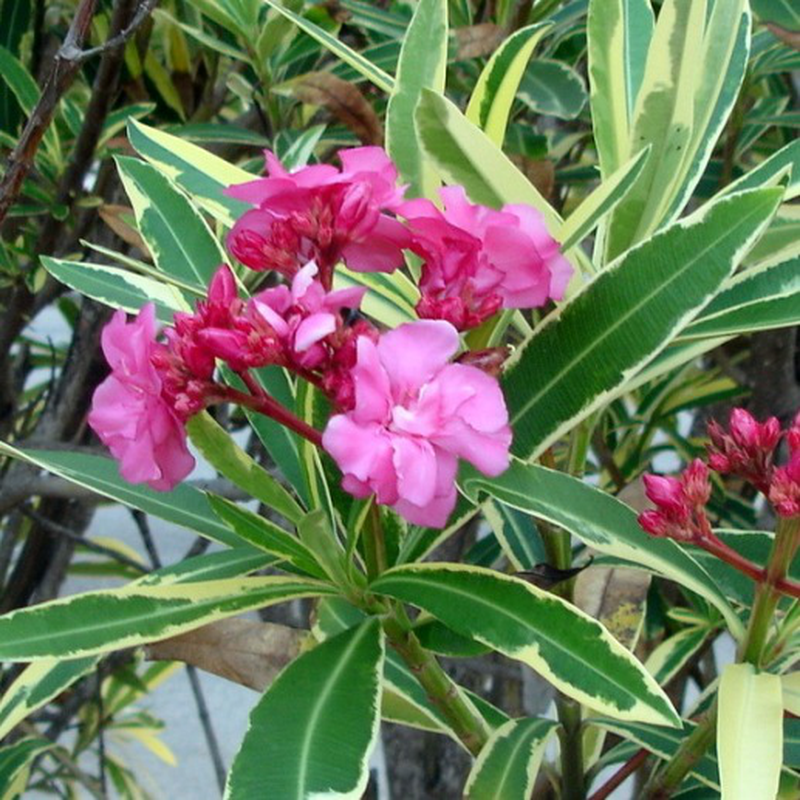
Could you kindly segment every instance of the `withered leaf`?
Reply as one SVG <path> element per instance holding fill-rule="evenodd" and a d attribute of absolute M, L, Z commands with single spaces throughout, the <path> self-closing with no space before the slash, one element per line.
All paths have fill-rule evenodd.
<path fill-rule="evenodd" d="M 792 31 L 784 28 L 773 23 L 767 23 L 766 26 L 774 35 L 790 47 L 796 50 L 800 50 L 800 31 Z"/>
<path fill-rule="evenodd" d="M 127 222 L 125 218 L 136 219 L 132 208 L 120 205 L 105 204 L 98 209 L 99 215 L 105 224 L 123 241 L 139 249 L 147 260 L 152 261 L 152 257 L 147 246 L 137 230 Z"/>
<path fill-rule="evenodd" d="M 291 82 L 287 87 L 297 99 L 304 103 L 325 107 L 340 121 L 352 130 L 364 145 L 380 145 L 383 141 L 383 131 L 381 123 L 375 111 L 356 85 L 327 72 L 310 72 Z"/>
<path fill-rule="evenodd" d="M 474 25 L 455 28 L 453 32 L 457 45 L 456 60 L 467 60 L 491 55 L 503 40 L 504 33 L 501 27 L 493 23 L 481 23 Z"/>
<path fill-rule="evenodd" d="M 146 657 L 151 660 L 168 660 L 181 661 L 258 691 L 263 691 L 284 667 L 298 655 L 308 632 L 281 625 L 244 619 L 225 619 L 202 627 L 178 636 L 149 644 L 145 649 Z"/>

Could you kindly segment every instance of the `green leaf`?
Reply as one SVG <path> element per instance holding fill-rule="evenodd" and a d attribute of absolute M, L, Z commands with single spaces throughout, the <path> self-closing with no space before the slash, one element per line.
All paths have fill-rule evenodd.
<path fill-rule="evenodd" d="M 583 80 L 576 71 L 563 62 L 545 59 L 538 59 L 529 65 L 522 80 L 518 93 L 519 98 L 535 113 L 569 120 L 574 119 L 579 115 L 587 100 L 587 93 Z"/>
<path fill-rule="evenodd" d="M 552 233 L 560 227 L 561 218 L 539 192 L 490 139 L 487 135 L 465 117 L 451 101 L 429 90 L 423 90 L 416 114 L 416 122 L 420 143 L 446 182 L 463 185 L 472 201 L 496 208 L 508 203 L 525 203 L 538 209 L 544 216 Z"/>
<path fill-rule="evenodd" d="M 249 205 L 224 195 L 224 190 L 231 185 L 253 180 L 254 176 L 199 147 L 181 139 L 132 119 L 128 124 L 128 137 L 132 146 L 148 161 L 173 181 L 209 213 L 230 228 L 236 219 L 249 209 Z"/>
<path fill-rule="evenodd" d="M 791 172 L 784 200 L 788 201 L 800 195 L 800 139 L 795 139 L 770 156 L 754 168 L 724 188 L 720 194 L 730 194 L 767 185 L 789 167 Z"/>
<path fill-rule="evenodd" d="M 696 654 L 703 645 L 711 632 L 709 628 L 701 627 L 689 627 L 682 630 L 666 639 L 651 653 L 646 662 L 646 667 L 660 685 L 666 685 L 686 664 L 690 658 Z"/>
<path fill-rule="evenodd" d="M 628 145 L 634 110 L 643 76 L 654 25 L 654 16 L 649 0 L 590 0 L 588 20 L 588 43 L 591 110 L 596 144 L 603 176 L 609 176 L 621 167 L 628 157 Z"/>
<path fill-rule="evenodd" d="M 545 321 L 512 357 L 502 381 L 514 432 L 513 453 L 526 458 L 537 456 L 586 417 L 626 390 L 626 383 L 670 342 L 710 301 L 772 216 L 780 199 L 781 189 L 766 189 L 722 199 L 660 233 L 629 252 L 595 278 Z"/>
<path fill-rule="evenodd" d="M 46 751 L 56 746 L 50 739 L 34 738 L 27 738 L 10 745 L 0 748 L 0 785 L 3 800 L 15 800 L 23 795 L 26 788 L 27 779 L 34 759 Z"/>
<path fill-rule="evenodd" d="M 358 286 L 366 286 L 368 290 L 361 307 L 364 313 L 389 328 L 393 328 L 417 318 L 415 306 L 419 298 L 419 290 L 399 269 L 392 274 L 380 273 L 359 273 L 348 270 L 342 266 L 338 266 L 334 275 L 334 289 Z"/>
<path fill-rule="evenodd" d="M 741 622 L 708 572 L 674 541 L 651 537 L 640 528 L 634 511 L 614 497 L 571 476 L 536 465 L 515 462 L 499 477 L 490 479 L 473 470 L 462 479 L 462 489 L 475 499 L 483 492 L 510 506 L 527 512 L 565 529 L 598 552 L 615 556 L 640 565 L 680 584 L 702 596 L 719 609 L 736 636 L 743 632 Z"/>
<path fill-rule="evenodd" d="M 763 330 L 800 325 L 800 257 L 789 261 L 770 265 L 766 269 L 746 271 L 736 276 L 705 310 L 702 316 L 686 329 L 680 336 L 680 342 L 695 339 L 737 335 Z"/>
<path fill-rule="evenodd" d="M 298 532 L 301 540 L 322 566 L 327 574 L 334 582 L 346 588 L 350 583 L 347 577 L 344 558 L 345 554 L 332 528 L 329 516 L 323 509 L 318 508 L 304 516 L 298 526 Z"/>
<path fill-rule="evenodd" d="M 241 540 L 216 519 L 204 493 L 186 484 L 180 484 L 168 492 L 155 491 L 143 485 L 131 484 L 120 477 L 116 462 L 111 459 L 80 453 L 38 450 L 22 451 L 0 441 L 0 454 L 19 459 L 44 469 L 75 484 L 91 489 L 101 495 L 198 533 L 214 541 L 233 547 L 241 546 Z"/>
<path fill-rule="evenodd" d="M 466 783 L 465 794 L 472 800 L 528 800 L 532 795 L 535 780 L 549 739 L 558 727 L 557 723 L 546 719 L 529 718 L 509 721 L 495 731 L 480 753 L 471 770 Z"/>
<path fill-rule="evenodd" d="M 116 160 L 122 181 L 133 206 L 139 230 L 160 270 L 200 289 L 205 288 L 219 265 L 226 261 L 226 255 L 205 221 L 183 192 L 179 191 L 159 169 L 135 158 L 118 156 Z"/>
<path fill-rule="evenodd" d="M 89 297 L 113 308 L 118 308 L 133 314 L 138 313 L 144 304 L 151 301 L 155 303 L 157 319 L 171 325 L 175 311 L 184 311 L 192 309 L 185 297 L 177 287 L 137 274 L 126 269 L 85 262 L 76 262 L 42 256 L 41 261 L 46 270 L 59 281 Z"/>
<path fill-rule="evenodd" d="M 649 148 L 645 148 L 606 179 L 591 193 L 565 221 L 558 235 L 562 245 L 562 250 L 566 251 L 579 244 L 616 205 L 623 200 L 641 172 L 649 155 Z"/>
<path fill-rule="evenodd" d="M 754 12 L 762 21 L 776 24 L 790 31 L 800 31 L 800 10 L 794 0 L 750 0 Z"/>
<path fill-rule="evenodd" d="M 40 90 L 34 78 L 22 63 L 14 54 L 4 47 L 0 45 L 0 78 L 10 88 L 26 117 L 30 117 L 40 98 Z M 45 128 L 42 140 L 46 150 L 56 163 L 60 162 L 62 157 L 61 148 L 55 125 L 51 124 Z M 4 27 L 9 21 L 4 14 L 3 21 Z M 5 129 L 6 123 L 4 118 L 0 126 Z"/>
<path fill-rule="evenodd" d="M 368 759 L 378 734 L 384 647 L 381 629 L 377 619 L 371 619 L 324 642 L 286 667 L 251 713 L 249 727 L 229 774 L 225 794 L 226 800 L 250 800 L 255 797 L 295 799 L 331 797 L 361 798 L 369 777 Z"/>
<path fill-rule="evenodd" d="M 718 701 L 719 709 L 717 728 L 717 752 L 723 797 L 727 800 L 751 800 L 755 798 L 771 798 L 777 795 L 782 763 L 783 741 L 783 710 L 781 680 L 779 676 L 757 671 L 751 664 L 729 664 L 724 668 L 720 682 Z"/>
<path fill-rule="evenodd" d="M 372 590 L 411 603 L 431 613 L 455 631 L 484 643 L 506 656 L 526 663 L 571 698 L 622 719 L 639 720 L 664 725 L 678 725 L 678 718 L 666 696 L 640 663 L 595 620 L 557 597 L 521 580 L 482 568 L 450 564 L 427 563 L 390 569 L 373 583 Z"/>
<path fill-rule="evenodd" d="M 638 723 L 626 722 L 601 718 L 592 718 L 591 722 L 636 743 L 667 762 L 672 760 L 682 743 L 696 728 L 695 722 L 683 721 L 683 731 L 655 727 Z M 719 781 L 716 757 L 712 748 L 693 766 L 690 774 L 699 779 L 703 784 L 719 791 Z"/>
<path fill-rule="evenodd" d="M 548 561 L 541 538 L 531 517 L 512 506 L 488 500 L 483 503 L 483 512 L 500 544 L 503 551 L 516 571 L 532 570 L 536 565 Z"/>
<path fill-rule="evenodd" d="M 228 500 L 209 494 L 208 498 L 214 513 L 228 525 L 242 539 L 260 550 L 276 555 L 314 577 L 325 580 L 327 576 L 318 564 L 313 552 L 302 542 L 290 533 L 269 520 Z"/>
<path fill-rule="evenodd" d="M 749 49 L 750 16 L 745 0 L 717 0 L 708 14 L 706 0 L 668 0 L 661 9 L 649 51 L 645 72 L 635 109 L 629 140 L 628 156 L 648 145 L 652 145 L 652 155 L 633 189 L 612 215 L 606 240 L 607 258 L 615 257 L 677 216 L 700 179 L 737 96 L 744 75 Z M 701 71 L 696 68 L 698 62 L 705 66 Z"/>
<path fill-rule="evenodd" d="M 388 93 L 392 92 L 394 82 L 393 78 L 363 56 L 306 18 L 298 15 L 283 6 L 276 0 L 265 0 L 263 1 L 292 21 L 302 30 L 321 44 L 344 62 L 352 67 L 378 88 Z"/>
<path fill-rule="evenodd" d="M 0 617 L 0 658 L 9 661 L 26 661 L 52 657 L 77 658 L 138 645 L 172 636 L 242 612 L 297 598 L 329 594 L 332 590 L 323 584 L 294 577 L 258 577 L 195 582 L 178 585 L 131 585 L 115 590 L 91 592 L 57 600 L 18 610 Z"/>
<path fill-rule="evenodd" d="M 386 122 L 386 149 L 398 168 L 402 181 L 409 183 L 408 197 L 424 196 L 433 197 L 439 185 L 439 180 L 418 143 L 414 122 L 414 113 L 423 88 L 444 92 L 448 39 L 447 0 L 420 0 L 403 39 L 394 86 L 388 104 Z"/>
<path fill-rule="evenodd" d="M 298 503 L 284 487 L 236 444 L 230 435 L 205 412 L 191 417 L 186 427 L 191 441 L 215 469 L 253 497 L 279 513 L 291 522 L 296 523 L 302 519 L 305 513 Z"/>
<path fill-rule="evenodd" d="M 11 55 L 18 56 L 22 38 L 29 28 L 33 9 L 30 3 L 22 2 L 18 0 L 0 0 L 0 18 L 4 21 L 0 31 L 0 46 L 4 47 Z M 14 135 L 21 119 L 21 108 L 15 99 L 13 90 L 6 84 L 0 86 L 0 127 L 8 133 Z"/>
<path fill-rule="evenodd" d="M 506 39 L 494 53 L 483 69 L 470 97 L 466 113 L 466 118 L 484 131 L 489 139 L 498 147 L 502 147 L 512 105 L 527 65 L 536 46 L 552 27 L 552 23 L 546 22 L 521 28 Z"/>

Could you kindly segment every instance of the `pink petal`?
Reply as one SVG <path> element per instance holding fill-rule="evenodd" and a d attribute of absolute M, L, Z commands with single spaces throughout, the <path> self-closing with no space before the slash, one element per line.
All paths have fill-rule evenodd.
<path fill-rule="evenodd" d="M 441 320 L 421 320 L 416 322 L 405 324 L 385 334 L 381 337 L 377 347 L 380 360 L 389 376 L 394 397 L 402 402 L 402 398 L 417 391 L 423 384 L 429 381 L 444 367 L 459 348 L 460 342 L 458 331 L 449 323 Z"/>
<path fill-rule="evenodd" d="M 298 352 L 302 352 L 307 350 L 314 344 L 335 331 L 337 327 L 337 321 L 335 316 L 330 313 L 315 313 L 303 320 L 298 327 L 295 333 L 294 342 L 294 349 Z"/>
<path fill-rule="evenodd" d="M 365 336 L 360 336 L 357 342 L 357 363 L 351 372 L 355 389 L 355 408 L 352 415 L 359 422 L 384 422 L 389 415 L 392 401 L 389 379 L 380 359 L 375 343 Z"/>
<path fill-rule="evenodd" d="M 324 303 L 325 308 L 332 311 L 338 311 L 343 308 L 354 309 L 358 309 L 365 295 L 368 291 L 366 287 L 361 287 L 356 286 L 342 289 L 329 293 L 326 297 Z"/>
<path fill-rule="evenodd" d="M 394 453 L 393 462 L 397 477 L 398 492 L 401 498 L 417 506 L 425 506 L 433 500 L 436 488 L 437 463 L 433 446 L 423 439 L 404 435 L 392 435 L 391 440 Z"/>

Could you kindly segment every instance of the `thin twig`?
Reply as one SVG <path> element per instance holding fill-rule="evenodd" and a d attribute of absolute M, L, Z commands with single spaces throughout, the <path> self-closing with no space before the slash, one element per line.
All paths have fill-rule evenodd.
<path fill-rule="evenodd" d="M 108 557 L 143 574 L 149 571 L 139 562 L 111 548 L 101 545 L 86 538 L 80 534 L 39 514 L 29 507 L 22 504 L 19 509 L 21 513 L 28 517 L 50 533 L 67 538 L 81 545 L 94 552 Z"/>
<path fill-rule="evenodd" d="M 130 509 L 131 514 L 136 525 L 145 548 L 151 561 L 153 568 L 158 570 L 163 566 L 159 555 L 151 532 L 146 514 L 138 509 Z"/>
<path fill-rule="evenodd" d="M 195 667 L 187 663 L 186 670 L 197 708 L 198 716 L 207 744 L 211 758 L 218 786 L 221 792 L 225 790 L 226 778 L 226 770 L 224 762 L 205 699 L 202 687 Z"/>
<path fill-rule="evenodd" d="M 604 800 L 646 761 L 650 753 L 645 749 L 640 749 L 633 757 L 623 764 L 617 772 L 613 775 L 595 792 L 590 796 L 589 800 Z"/>

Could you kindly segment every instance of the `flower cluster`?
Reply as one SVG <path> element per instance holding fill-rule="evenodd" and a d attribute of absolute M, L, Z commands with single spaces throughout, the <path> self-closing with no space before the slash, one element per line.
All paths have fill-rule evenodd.
<path fill-rule="evenodd" d="M 227 193 L 254 206 L 237 221 L 227 239 L 231 254 L 250 270 L 274 270 L 286 280 L 246 298 L 240 296 L 233 270 L 222 264 L 193 312 L 178 313 L 157 340 L 154 306 L 148 304 L 131 323 L 119 311 L 103 334 L 103 348 L 112 372 L 95 394 L 89 423 L 120 461 L 124 478 L 168 490 L 187 475 L 194 463 L 186 447 L 185 421 L 214 403 L 234 402 L 269 415 L 327 449 L 343 471 L 343 487 L 358 498 L 372 495 L 414 523 L 443 527 L 456 502 L 455 477 L 459 459 L 465 459 L 487 475 L 497 475 L 508 466 L 511 435 L 505 403 L 496 377 L 505 354 L 500 350 L 461 354 L 460 331 L 475 327 L 502 308 L 534 307 L 561 298 L 572 271 L 535 209 L 511 204 L 498 211 L 470 203 L 461 187 L 442 189 L 443 211 L 428 200 L 405 200 L 395 167 L 381 148 L 365 147 L 340 151 L 341 169 L 320 164 L 289 172 L 267 152 L 268 176 L 229 188 Z M 358 312 L 366 290 L 361 288 L 333 289 L 335 267 L 341 262 L 355 272 L 391 272 L 405 263 L 405 250 L 423 259 L 417 321 L 383 333 Z M 313 383 L 328 396 L 334 412 L 323 435 L 268 396 L 250 370 L 276 364 Z M 238 375 L 247 392 L 234 387 L 216 372 L 219 362 Z"/>
<path fill-rule="evenodd" d="M 710 439 L 708 465 L 696 458 L 679 478 L 650 475 L 644 475 L 645 493 L 657 508 L 639 514 L 639 523 L 649 534 L 707 546 L 718 546 L 705 511 L 711 492 L 708 467 L 719 474 L 731 474 L 743 478 L 767 497 L 780 517 L 800 517 L 800 413 L 785 433 L 790 453 L 788 463 L 780 468 L 773 465 L 779 442 L 784 435 L 777 418 L 772 417 L 760 424 L 744 409 L 736 408 L 731 413 L 727 430 L 713 420 L 709 425 Z"/>

